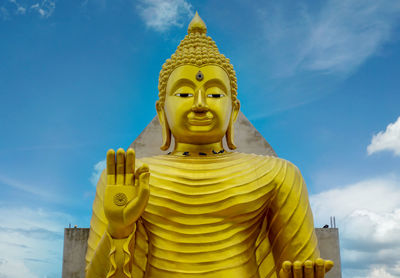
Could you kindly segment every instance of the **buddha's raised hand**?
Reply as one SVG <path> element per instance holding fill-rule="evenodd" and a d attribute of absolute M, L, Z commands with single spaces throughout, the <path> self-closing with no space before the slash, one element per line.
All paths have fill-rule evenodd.
<path fill-rule="evenodd" d="M 129 236 L 133 230 L 134 224 L 142 214 L 148 202 L 149 196 L 149 170 L 148 166 L 144 164 L 135 171 L 135 153 L 133 149 L 128 149 L 127 152 L 120 148 L 115 158 L 115 151 L 111 149 L 107 152 L 107 183 L 104 200 L 104 211 L 109 223 L 108 226 L 108 231 L 113 238 L 124 238 Z"/>
<path fill-rule="evenodd" d="M 329 260 L 324 260 L 318 257 L 315 262 L 308 260 L 303 263 L 299 261 L 292 262 L 288 261 L 283 262 L 279 275 L 280 278 L 324 278 L 326 273 L 333 267 L 334 263 Z"/>

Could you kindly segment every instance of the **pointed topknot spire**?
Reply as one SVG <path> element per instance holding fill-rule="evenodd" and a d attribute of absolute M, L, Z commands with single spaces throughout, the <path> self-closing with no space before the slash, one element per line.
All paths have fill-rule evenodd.
<path fill-rule="evenodd" d="M 200 17 L 198 14 L 197 10 L 195 14 L 195 15 L 190 23 L 188 27 L 188 34 L 197 32 L 201 34 L 206 34 L 207 30 L 206 24 L 204 22 Z"/>

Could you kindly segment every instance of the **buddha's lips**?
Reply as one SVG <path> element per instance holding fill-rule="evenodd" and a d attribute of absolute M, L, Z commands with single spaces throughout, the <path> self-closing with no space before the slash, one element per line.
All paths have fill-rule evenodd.
<path fill-rule="evenodd" d="M 187 115 L 188 121 L 191 125 L 203 126 L 208 125 L 212 123 L 214 117 L 213 117 L 212 113 L 209 112 L 205 113 L 194 113 L 192 112 Z"/>

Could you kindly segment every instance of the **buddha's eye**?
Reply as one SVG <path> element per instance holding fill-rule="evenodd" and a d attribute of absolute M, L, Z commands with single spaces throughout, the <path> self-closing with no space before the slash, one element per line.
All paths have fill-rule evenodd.
<path fill-rule="evenodd" d="M 224 97 L 224 94 L 220 94 L 216 93 L 217 94 L 208 94 L 207 97 L 210 98 L 220 98 Z"/>
<path fill-rule="evenodd" d="M 174 95 L 176 96 L 185 98 L 189 97 L 192 97 L 194 95 L 190 93 L 178 93 Z"/>

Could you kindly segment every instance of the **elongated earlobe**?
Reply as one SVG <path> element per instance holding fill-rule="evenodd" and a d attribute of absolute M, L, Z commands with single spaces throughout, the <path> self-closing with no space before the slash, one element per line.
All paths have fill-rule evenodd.
<path fill-rule="evenodd" d="M 164 151 L 168 149 L 170 147 L 171 141 L 171 132 L 167 121 L 166 118 L 163 106 L 158 100 L 156 103 L 156 108 L 158 117 L 162 130 L 162 144 L 160 147 L 160 149 Z"/>
<path fill-rule="evenodd" d="M 234 100 L 233 103 L 232 112 L 228 127 L 226 134 L 226 139 L 227 145 L 229 148 L 229 149 L 233 150 L 237 148 L 234 142 L 234 124 L 238 116 L 238 115 L 240 108 L 240 104 L 239 100 Z"/>
<path fill-rule="evenodd" d="M 229 148 L 229 149 L 233 150 L 237 148 L 235 144 L 234 143 L 234 129 L 233 124 L 229 124 L 229 126 L 226 133 L 226 141 Z"/>

